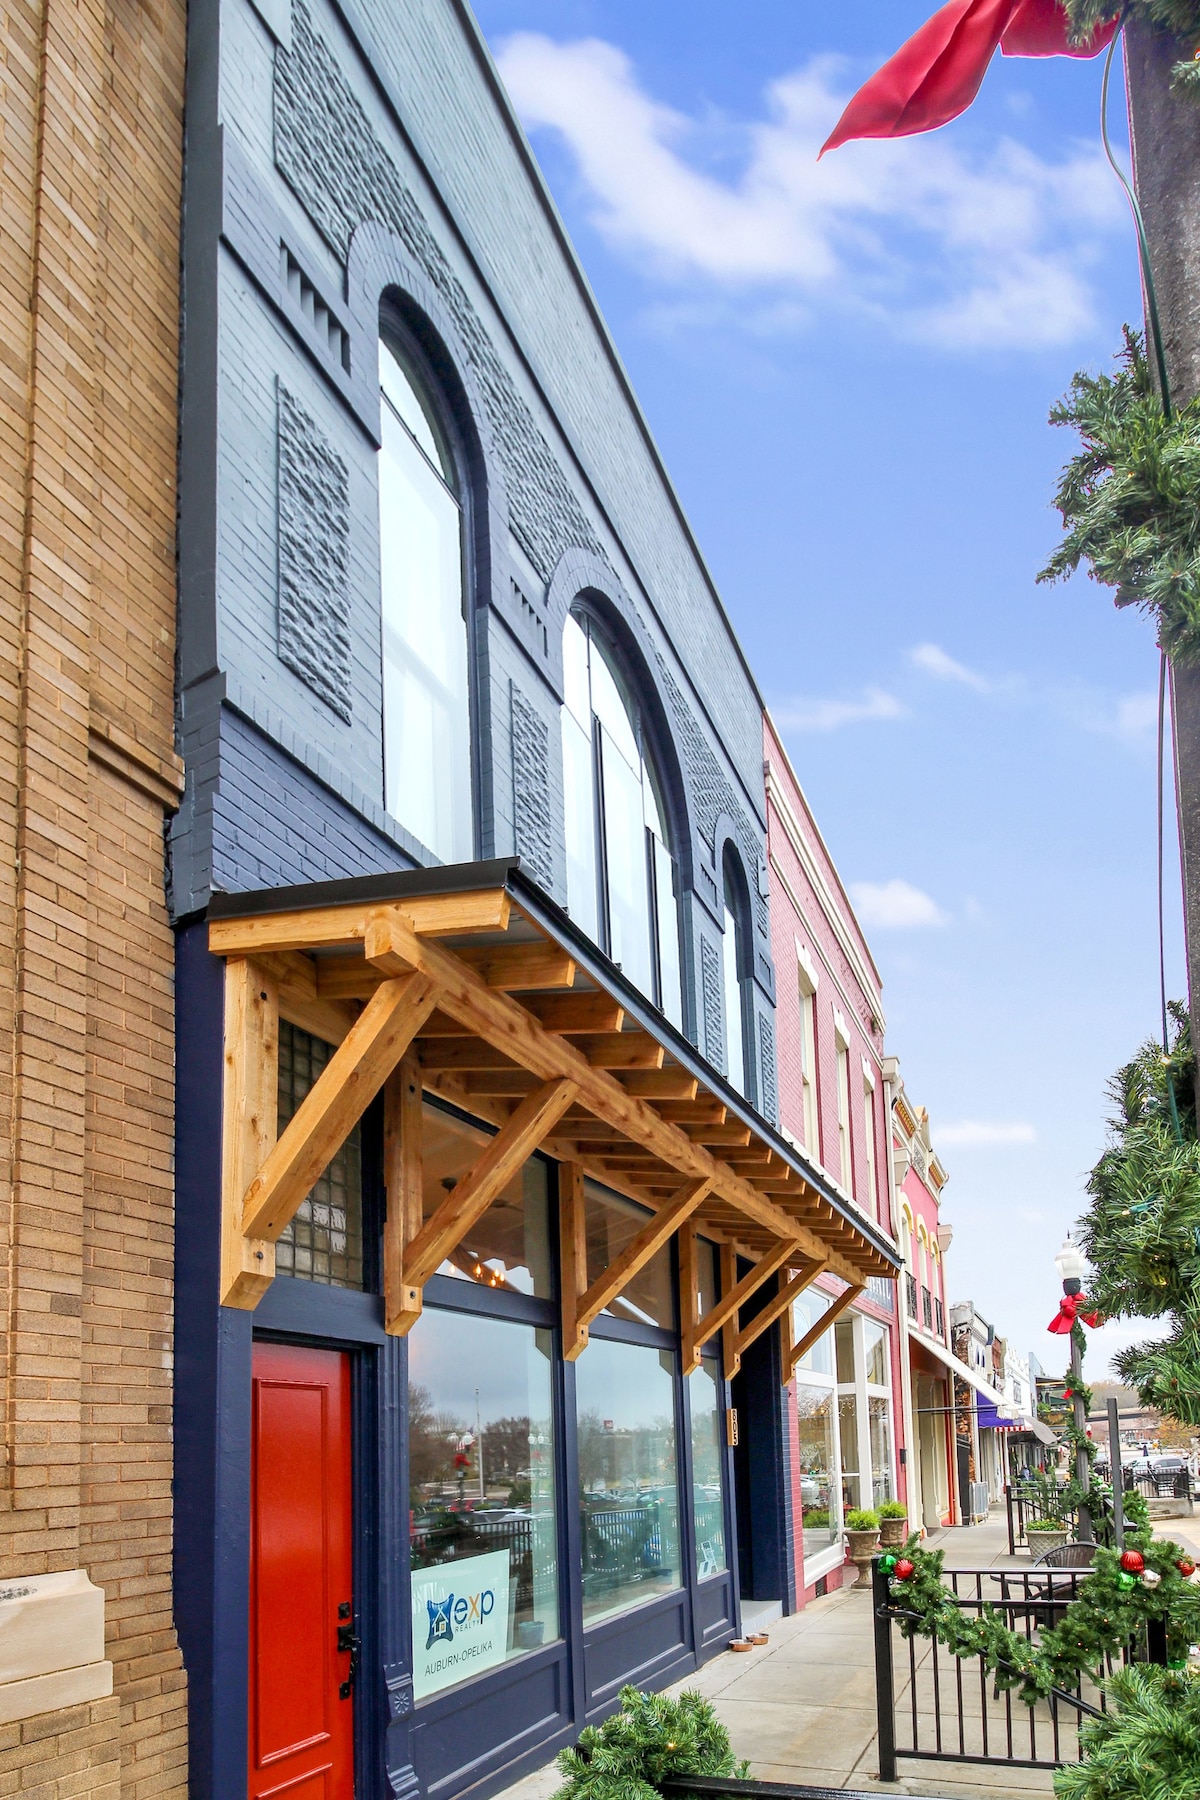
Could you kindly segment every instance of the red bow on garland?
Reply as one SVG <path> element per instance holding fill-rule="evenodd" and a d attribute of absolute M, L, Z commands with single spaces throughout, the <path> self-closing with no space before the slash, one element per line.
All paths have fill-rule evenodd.
<path fill-rule="evenodd" d="M 1069 1335 L 1077 1317 L 1089 1327 L 1096 1328 L 1100 1323 L 1100 1316 L 1098 1312 L 1086 1312 L 1082 1309 L 1089 1305 L 1086 1294 L 1081 1293 L 1074 1295 L 1064 1295 L 1060 1301 L 1059 1312 L 1046 1329 L 1051 1333 L 1061 1335 Z"/>
<path fill-rule="evenodd" d="M 1059 0 L 948 0 L 852 98 L 820 154 L 851 139 L 896 137 L 934 130 L 959 116 L 973 102 L 997 46 L 1006 56 L 1033 57 L 1059 56 L 1092 57 L 1107 47 L 1118 26 L 1117 18 L 1098 28 L 1087 46 L 1069 44 L 1066 15 Z"/>

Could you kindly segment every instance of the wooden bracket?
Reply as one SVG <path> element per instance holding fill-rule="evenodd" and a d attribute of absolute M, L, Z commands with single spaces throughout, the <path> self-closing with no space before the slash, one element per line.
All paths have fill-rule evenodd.
<path fill-rule="evenodd" d="M 740 1350 L 738 1342 L 737 1315 L 742 1305 L 764 1282 L 789 1260 L 797 1256 L 797 1246 L 794 1240 L 782 1240 L 760 1259 L 740 1281 L 736 1280 L 736 1255 L 731 1245 L 721 1245 L 721 1272 L 722 1298 L 696 1325 L 696 1344 L 701 1345 L 713 1336 L 717 1330 L 722 1330 L 727 1380 L 740 1368 Z"/>
<path fill-rule="evenodd" d="M 399 1061 L 436 1003 L 435 983 L 421 974 L 382 983 L 314 1084 L 246 1190 L 242 1211 L 242 1229 L 245 1236 L 277 1239 Z"/>
<path fill-rule="evenodd" d="M 275 1243 L 246 1238 L 242 1229 L 242 1199 L 251 1180 L 264 1161 L 277 1135 L 278 1081 L 278 993 L 274 975 L 250 958 L 230 957 L 225 964 L 224 1057 L 222 1131 L 222 1210 L 220 1296 L 222 1304 L 251 1311 L 274 1277 Z"/>
<path fill-rule="evenodd" d="M 782 1286 L 779 1291 L 750 1321 L 736 1338 L 735 1349 L 739 1359 L 756 1339 L 790 1309 L 791 1304 L 827 1266 L 827 1259 L 814 1259 Z"/>
<path fill-rule="evenodd" d="M 421 1304 L 420 1289 L 404 1284 L 404 1249 L 418 1238 L 423 1224 L 423 1099 L 420 1070 L 415 1054 L 410 1049 L 389 1078 L 384 1089 L 384 1176 L 387 1206 L 383 1245 L 385 1326 L 389 1333 L 402 1336 L 412 1323 L 402 1324 L 408 1314 L 419 1315 Z"/>
<path fill-rule="evenodd" d="M 579 1304 L 587 1288 L 587 1266 L 583 1167 L 577 1162 L 566 1162 L 559 1165 L 560 1273 L 562 1304 L 562 1339 L 566 1360 L 573 1360 L 588 1342 L 588 1327 L 579 1323 Z"/>
<path fill-rule="evenodd" d="M 865 1290 L 866 1283 L 848 1286 L 844 1291 L 801 1338 L 790 1345 L 785 1358 L 783 1378 L 784 1386 L 789 1382 L 800 1360 L 825 1333 L 830 1330 L 836 1321 Z"/>
<path fill-rule="evenodd" d="M 542 1084 L 524 1099 L 489 1144 L 469 1173 L 460 1181 L 403 1252 L 403 1304 L 389 1328 L 397 1335 L 405 1335 L 421 1312 L 421 1291 L 427 1280 L 493 1202 L 578 1096 L 573 1082 L 560 1079 Z"/>
<path fill-rule="evenodd" d="M 712 1185 L 708 1178 L 686 1182 L 661 1208 L 580 1299 L 576 1309 L 576 1342 L 563 1348 L 566 1360 L 575 1360 L 584 1346 L 577 1338 L 581 1327 L 584 1331 L 672 1235 L 694 1212 L 709 1193 Z"/>

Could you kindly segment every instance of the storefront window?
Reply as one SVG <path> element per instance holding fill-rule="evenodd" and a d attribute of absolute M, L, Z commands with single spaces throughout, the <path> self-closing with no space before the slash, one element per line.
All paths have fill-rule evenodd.
<path fill-rule="evenodd" d="M 558 1581 L 552 1404 L 552 1333 L 521 1324 L 428 1308 L 409 1335 L 409 1486 L 414 1686 L 417 1701 L 558 1637 Z"/>
<path fill-rule="evenodd" d="M 581 1514 L 583 1611 L 585 1622 L 592 1623 L 678 1587 L 680 1581 L 679 1522 L 675 1429 L 675 1357 L 668 1351 L 595 1338 L 575 1364 Z"/>
<path fill-rule="evenodd" d="M 886 1329 L 873 1321 L 864 1320 L 863 1331 L 864 1336 L 865 1378 L 868 1386 L 887 1388 L 889 1384 L 887 1359 L 888 1339 Z"/>
<path fill-rule="evenodd" d="M 536 1157 L 529 1160 L 436 1271 L 442 1276 L 471 1281 L 491 1288 L 544 1298 L 551 1297 L 547 1172 L 546 1165 Z M 423 1216 L 428 1220 L 460 1179 L 470 1171 L 491 1140 L 488 1132 L 428 1103 L 423 1110 Z"/>
<path fill-rule="evenodd" d="M 876 1506 L 892 1498 L 890 1403 L 886 1398 L 871 1396 L 868 1400 L 869 1436 L 871 1453 L 872 1505 Z"/>
<path fill-rule="evenodd" d="M 836 1464 L 832 1391 L 829 1386 L 815 1387 L 801 1381 L 797 1387 L 797 1403 L 800 1479 L 804 1546 L 805 1555 L 812 1557 L 836 1541 L 840 1529 L 833 1475 Z"/>
<path fill-rule="evenodd" d="M 688 1378 L 692 1442 L 693 1482 L 693 1502 L 698 1578 L 702 1580 L 725 1570 L 728 1566 L 725 1539 L 724 1484 L 724 1450 L 720 1411 L 720 1393 L 716 1362 L 706 1360 Z"/>
<path fill-rule="evenodd" d="M 812 1328 L 828 1309 L 830 1303 L 828 1297 L 813 1288 L 809 1288 L 793 1305 L 793 1325 L 794 1341 L 798 1343 Z M 832 1376 L 831 1336 L 827 1333 L 818 1339 L 800 1360 L 798 1367 L 800 1371 L 827 1376 Z"/>
<path fill-rule="evenodd" d="M 649 1222 L 651 1213 L 589 1179 L 583 1185 L 589 1285 L 598 1279 Z M 674 1330 L 675 1315 L 669 1247 L 663 1246 L 630 1280 L 604 1311 L 615 1317 Z"/>
<path fill-rule="evenodd" d="M 856 1393 L 840 1391 L 838 1402 L 843 1507 L 847 1511 L 862 1507 L 860 1469 L 859 1414 Z"/>
<path fill-rule="evenodd" d="M 363 1288 L 361 1128 L 356 1124 L 276 1243 L 276 1273 L 327 1285 L 358 1290 Z M 283 1020 L 279 1021 L 278 1128 L 281 1134 L 333 1055 L 332 1046 Z"/>

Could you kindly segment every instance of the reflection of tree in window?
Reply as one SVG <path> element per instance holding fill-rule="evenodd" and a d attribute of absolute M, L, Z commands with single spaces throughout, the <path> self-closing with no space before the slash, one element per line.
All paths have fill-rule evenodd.
<path fill-rule="evenodd" d="M 447 862 L 468 861 L 474 852 L 470 759 L 470 731 L 462 511 L 453 461 L 436 412 L 415 369 L 402 363 L 394 347 L 381 341 L 379 348 L 382 443 L 378 460 L 380 532 L 385 802 L 388 809 L 433 854 Z"/>
<path fill-rule="evenodd" d="M 612 651 L 588 614 L 569 615 L 563 637 L 565 703 L 562 714 L 568 905 L 573 918 L 678 1027 L 682 1022 L 677 884 L 660 784 L 655 773 L 642 717 Z"/>

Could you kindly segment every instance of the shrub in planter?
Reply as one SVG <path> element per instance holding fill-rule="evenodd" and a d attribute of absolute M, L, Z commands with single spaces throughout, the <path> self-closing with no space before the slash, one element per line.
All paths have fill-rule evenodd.
<path fill-rule="evenodd" d="M 1035 1557 L 1047 1550 L 1066 1544 L 1069 1540 L 1069 1528 L 1065 1521 L 1048 1518 L 1026 1521 L 1025 1528 L 1026 1540 Z"/>
<path fill-rule="evenodd" d="M 848 1511 L 845 1518 L 845 1528 L 849 1534 L 868 1533 L 877 1533 L 880 1527 L 881 1517 L 878 1511 L 861 1509 Z"/>
<path fill-rule="evenodd" d="M 878 1509 L 880 1520 L 880 1546 L 892 1548 L 903 1544 L 907 1535 L 907 1508 L 902 1502 L 888 1500 L 882 1503 Z"/>
<path fill-rule="evenodd" d="M 687 1690 L 676 1698 L 641 1692 L 631 1685 L 622 1689 L 620 1710 L 596 1727 L 585 1727 L 576 1747 L 562 1751 L 556 1761 L 566 1781 L 553 1800 L 658 1800 L 659 1784 L 666 1776 L 746 1777 L 749 1765 L 734 1759 L 726 1730 L 717 1719 L 711 1703 L 698 1694 Z"/>
<path fill-rule="evenodd" d="M 1194 1673 L 1136 1664 L 1118 1672 L 1105 1684 L 1109 1710 L 1082 1730 L 1084 1761 L 1058 1769 L 1053 1777 L 1056 1800 L 1195 1800 L 1200 1794 L 1200 1679 Z"/>
<path fill-rule="evenodd" d="M 880 1524 L 879 1514 L 872 1510 L 861 1509 L 848 1512 L 845 1518 L 845 1527 L 848 1539 L 849 1556 L 859 1569 L 859 1578 L 855 1586 L 862 1588 L 868 1587 L 871 1582 L 870 1563 L 878 1543 Z"/>

